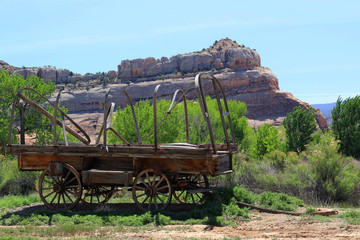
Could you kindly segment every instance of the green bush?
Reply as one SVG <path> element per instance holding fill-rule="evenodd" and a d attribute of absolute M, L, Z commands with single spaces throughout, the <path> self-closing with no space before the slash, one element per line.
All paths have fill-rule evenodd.
<path fill-rule="evenodd" d="M 312 171 L 315 177 L 317 190 L 319 191 L 319 195 L 332 201 L 347 201 L 354 192 L 359 183 L 360 177 L 359 170 L 357 166 L 351 162 L 352 158 L 342 156 L 338 151 L 339 147 L 339 144 L 331 133 L 328 132 L 322 135 L 318 143 L 311 144 L 306 152 L 306 156 L 309 160 Z"/>
<path fill-rule="evenodd" d="M 251 156 L 254 158 L 260 158 L 264 156 L 266 154 L 279 149 L 281 144 L 281 140 L 279 135 L 279 131 L 276 127 L 272 127 L 271 125 L 266 123 L 262 126 L 261 126 L 254 130 L 255 134 L 255 141 L 254 145 L 251 150 Z"/>
<path fill-rule="evenodd" d="M 263 206 L 264 207 L 274 209 L 288 211 L 296 211 L 297 206 L 298 207 L 303 207 L 305 206 L 303 201 L 295 197 L 292 197 L 288 195 L 283 193 L 264 192 L 259 195 L 259 205 Z"/>
<path fill-rule="evenodd" d="M 352 156 L 356 158 L 360 159 L 360 95 L 355 96 L 357 97 L 344 99 L 343 101 L 339 96 L 335 107 L 332 111 L 332 129 L 336 137 L 336 138 L 340 140 L 340 146 L 339 150 L 344 154 L 348 156 Z"/>
<path fill-rule="evenodd" d="M 359 211 L 351 210 L 352 211 L 348 211 L 344 213 L 340 214 L 340 218 L 342 218 L 346 220 L 349 224 L 353 224 L 360 225 L 360 213 Z"/>
<path fill-rule="evenodd" d="M 1 160 L 0 169 L 0 196 L 9 195 L 28 195 L 36 190 L 35 186 L 35 182 L 38 178 L 40 174 L 39 172 L 23 172 L 18 170 L 18 166 L 17 159 L 11 157 L 8 155 Z"/>
<path fill-rule="evenodd" d="M 286 118 L 284 119 L 283 124 L 285 128 L 286 135 L 286 139 L 288 151 L 292 151 L 300 153 L 306 149 L 306 145 L 312 140 L 312 135 L 316 128 L 316 122 L 315 120 L 316 116 L 315 112 L 313 108 L 307 109 L 306 110 L 303 106 L 299 106 L 294 108 L 292 112 L 287 114 Z"/>

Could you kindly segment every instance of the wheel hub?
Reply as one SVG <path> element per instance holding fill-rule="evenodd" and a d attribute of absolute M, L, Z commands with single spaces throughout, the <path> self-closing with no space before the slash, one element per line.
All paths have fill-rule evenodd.
<path fill-rule="evenodd" d="M 151 196 L 151 197 L 155 196 L 156 190 L 154 187 L 149 187 L 145 189 L 145 193 L 147 196 Z"/>
<path fill-rule="evenodd" d="M 62 192 L 63 187 L 59 184 L 55 184 L 53 187 L 53 190 L 57 193 Z"/>

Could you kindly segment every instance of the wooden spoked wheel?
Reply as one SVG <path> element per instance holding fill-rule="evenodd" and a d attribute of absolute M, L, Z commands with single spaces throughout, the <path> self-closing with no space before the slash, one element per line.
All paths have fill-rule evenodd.
<path fill-rule="evenodd" d="M 146 169 L 139 173 L 135 179 L 132 190 L 133 199 L 136 204 L 140 209 L 145 211 L 158 210 L 164 210 L 169 204 L 171 200 L 172 196 L 172 188 L 170 183 L 168 179 L 165 174 L 155 175 L 153 169 Z"/>
<path fill-rule="evenodd" d="M 115 187 L 109 186 L 97 185 L 99 186 L 94 186 L 88 187 L 83 189 L 83 194 L 81 200 L 82 202 L 87 203 L 91 203 L 89 204 L 96 203 L 106 203 L 112 196 L 115 190 Z"/>
<path fill-rule="evenodd" d="M 70 209 L 76 206 L 79 201 L 80 201 L 82 193 L 82 186 L 79 173 L 70 164 L 63 163 L 63 170 L 61 175 L 55 176 L 50 176 L 50 168 L 45 169 L 40 176 L 38 186 L 40 196 L 46 207 L 53 209 Z"/>
<path fill-rule="evenodd" d="M 204 189 L 209 188 L 209 182 L 207 176 L 198 174 L 199 175 L 193 175 L 187 176 L 179 180 L 175 187 L 173 195 L 176 200 L 180 203 L 197 203 L 195 204 L 201 203 L 205 200 L 206 196 L 206 193 L 189 193 L 188 190 L 194 190 L 199 188 L 203 188 Z"/>

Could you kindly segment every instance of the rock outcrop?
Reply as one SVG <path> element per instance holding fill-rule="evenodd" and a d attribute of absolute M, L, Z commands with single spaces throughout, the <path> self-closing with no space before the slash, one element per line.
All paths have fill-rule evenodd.
<path fill-rule="evenodd" d="M 126 90 L 135 102 L 144 99 L 152 99 L 154 90 L 157 85 L 161 84 L 158 94 L 159 98 L 171 98 L 173 93 L 178 89 L 186 89 L 193 83 L 195 75 L 199 72 L 211 72 L 219 79 L 226 93 L 228 99 L 238 100 L 246 103 L 248 111 L 247 116 L 251 123 L 256 125 L 266 122 L 276 125 L 282 123 L 282 119 L 296 106 L 302 105 L 310 109 L 310 105 L 296 98 L 290 93 L 280 90 L 277 77 L 267 68 L 261 66 L 260 57 L 256 50 L 242 46 L 229 39 L 222 39 L 209 48 L 198 52 L 177 55 L 169 58 L 165 57 L 158 59 L 152 58 L 128 60 L 123 60 L 118 67 L 118 72 L 114 71 L 103 73 L 82 75 L 73 73 L 66 69 L 56 69 L 55 67 L 21 68 L 13 71 L 26 77 L 31 74 L 41 77 L 48 81 L 52 80 L 58 83 L 65 83 L 82 81 L 86 82 L 93 79 L 117 79 L 116 83 L 112 82 L 96 87 L 79 90 L 63 91 L 61 99 L 61 104 L 66 106 L 70 113 L 102 111 L 105 92 L 105 88 L 111 87 L 110 98 L 118 106 L 124 106 L 128 103 L 122 91 Z M 321 129 L 327 128 L 327 123 L 321 112 L 317 110 L 317 121 Z M 195 90 L 190 90 L 186 96 L 191 99 L 196 97 Z M 205 91 L 210 92 L 211 85 L 204 85 Z"/>
<path fill-rule="evenodd" d="M 210 50 L 197 53 L 182 54 L 171 57 L 172 58 L 162 57 L 161 59 L 149 58 L 144 59 L 124 60 L 118 66 L 118 78 L 123 79 L 129 79 L 143 77 L 151 77 L 179 72 L 183 74 L 216 69 L 230 68 L 234 70 L 243 70 L 252 69 L 260 66 L 260 57 L 257 52 L 245 47 L 238 48 L 234 48 L 212 52 Z"/>

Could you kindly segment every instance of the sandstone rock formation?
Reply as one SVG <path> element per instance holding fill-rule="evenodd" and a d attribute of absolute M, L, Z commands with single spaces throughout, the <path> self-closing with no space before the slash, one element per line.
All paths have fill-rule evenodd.
<path fill-rule="evenodd" d="M 118 67 L 118 78 L 125 79 L 129 79 L 141 77 L 150 77 L 169 74 L 178 72 L 183 73 L 192 73 L 194 72 L 211 70 L 212 68 L 217 69 L 230 68 L 234 70 L 241 70 L 252 69 L 260 66 L 260 57 L 258 53 L 248 48 L 243 47 L 239 48 L 234 48 L 216 51 L 215 52 L 207 51 L 196 53 L 183 54 L 174 56 L 169 59 L 165 57 L 158 59 L 152 58 L 128 60 L 123 60 Z"/>
<path fill-rule="evenodd" d="M 126 90 L 135 102 L 144 99 L 152 99 L 154 90 L 157 85 L 161 84 L 158 94 L 162 98 L 170 99 L 176 89 L 186 89 L 193 83 L 195 75 L 199 72 L 211 72 L 219 79 L 226 93 L 228 99 L 238 100 L 246 103 L 248 111 L 247 117 L 252 124 L 256 125 L 266 122 L 276 125 L 281 123 L 286 114 L 292 111 L 293 107 L 301 105 L 310 109 L 310 105 L 296 98 L 290 93 L 280 90 L 277 77 L 267 68 L 261 66 L 259 54 L 254 50 L 240 45 L 229 39 L 222 39 L 209 48 L 198 52 L 177 55 L 169 58 L 165 57 L 158 59 L 152 58 L 128 60 L 123 60 L 118 67 L 118 72 L 112 71 L 105 73 L 85 75 L 75 74 L 66 69 L 57 69 L 53 67 L 24 68 L 13 71 L 24 76 L 33 74 L 43 78 L 47 81 L 52 80 L 58 83 L 81 81 L 87 81 L 106 77 L 110 79 L 118 78 L 117 82 L 92 88 L 80 90 L 64 91 L 61 98 L 61 104 L 67 106 L 69 113 L 103 111 L 103 104 L 106 88 L 111 87 L 110 98 L 118 106 L 124 106 L 128 103 L 122 91 Z M 317 111 L 317 120 L 320 128 L 327 128 L 327 123 L 320 111 Z M 195 90 L 190 90 L 187 95 L 188 98 L 196 98 Z M 205 91 L 210 92 L 211 85 L 205 85 Z"/>

